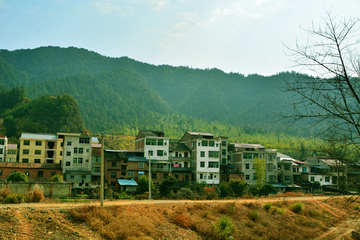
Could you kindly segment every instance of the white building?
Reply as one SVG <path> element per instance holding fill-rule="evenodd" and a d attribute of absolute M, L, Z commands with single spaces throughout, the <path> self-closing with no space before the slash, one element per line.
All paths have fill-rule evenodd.
<path fill-rule="evenodd" d="M 198 182 L 205 182 L 210 185 L 219 184 L 220 182 L 220 149 L 221 139 L 215 138 L 212 134 L 208 133 L 190 132 L 186 132 L 183 137 L 178 141 L 181 143 L 185 143 L 187 147 L 191 149 L 192 160 L 191 167 L 193 171 L 193 179 Z"/>
<path fill-rule="evenodd" d="M 7 137 L 3 135 L 0 135 L 0 162 L 5 162 L 6 158 L 7 142 Z"/>

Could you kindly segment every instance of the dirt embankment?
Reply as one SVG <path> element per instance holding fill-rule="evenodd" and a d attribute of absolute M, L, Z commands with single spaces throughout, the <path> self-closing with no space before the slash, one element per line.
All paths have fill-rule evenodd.
<path fill-rule="evenodd" d="M 356 230 L 359 224 L 357 218 L 353 218 L 360 208 L 358 202 L 353 199 L 349 202 L 349 197 L 330 198 L 326 197 L 304 197 L 300 198 L 271 198 L 203 201 L 174 201 L 170 200 L 152 201 L 105 201 L 104 208 L 99 207 L 99 202 L 75 204 L 41 204 L 0 205 L 0 239 L 224 239 L 228 238 L 239 239 L 350 239 L 351 231 Z M 229 227 L 229 231 L 215 228 L 219 222 Z M 296 212 L 292 208 L 295 203 L 301 203 L 303 208 Z M 265 203 L 269 205 L 268 209 L 264 208 Z"/>

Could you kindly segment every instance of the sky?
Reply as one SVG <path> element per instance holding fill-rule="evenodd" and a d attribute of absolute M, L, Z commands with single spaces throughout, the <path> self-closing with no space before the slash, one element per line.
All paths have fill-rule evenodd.
<path fill-rule="evenodd" d="M 286 54 L 286 46 L 294 47 L 297 41 L 306 43 L 307 35 L 300 27 L 305 28 L 322 23 L 322 17 L 329 11 L 340 20 L 344 17 L 360 17 L 360 0 L 199 0 L 0 0 L 0 49 L 14 50 L 21 49 L 32 49 L 44 46 L 76 47 L 93 51 L 105 56 L 116 57 L 126 56 L 135 60 L 156 65 L 187 66 L 193 68 L 217 68 L 227 72 L 235 72 L 243 74 L 257 74 L 268 76 L 284 71 L 296 70 Z"/>

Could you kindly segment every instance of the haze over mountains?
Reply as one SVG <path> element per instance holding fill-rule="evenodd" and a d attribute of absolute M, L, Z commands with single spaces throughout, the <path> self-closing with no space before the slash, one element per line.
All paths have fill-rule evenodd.
<path fill-rule="evenodd" d="M 24 85 L 27 97 L 33 99 L 46 94 L 57 96 L 67 93 L 75 99 L 79 106 L 86 128 L 94 132 L 111 130 L 126 132 L 135 132 L 139 129 L 146 129 L 167 130 L 166 134 L 175 135 L 177 131 L 188 130 L 203 131 L 207 130 L 223 135 L 232 130 L 239 127 L 246 132 L 282 132 L 294 134 L 298 134 L 298 130 L 294 128 L 289 128 L 280 123 L 270 123 L 279 117 L 273 113 L 287 111 L 286 105 L 290 96 L 280 91 L 279 87 L 284 84 L 284 79 L 290 81 L 294 78 L 294 74 L 288 72 L 266 77 L 254 74 L 247 76 L 237 73 L 225 73 L 218 69 L 194 69 L 186 67 L 174 67 L 166 65 L 156 66 L 131 59 L 126 57 L 116 58 L 109 58 L 88 50 L 71 47 L 67 48 L 53 47 L 40 47 L 42 48 L 12 51 L 0 50 L 0 87 L 11 88 L 17 85 Z M 209 130 L 208 123 L 214 122 Z"/>

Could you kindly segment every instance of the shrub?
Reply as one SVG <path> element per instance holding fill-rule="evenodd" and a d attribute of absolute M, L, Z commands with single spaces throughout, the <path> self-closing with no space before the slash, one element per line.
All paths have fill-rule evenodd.
<path fill-rule="evenodd" d="M 282 215 L 283 214 L 287 211 L 286 210 L 285 208 L 281 208 L 275 207 L 274 210 L 275 211 L 280 214 Z"/>
<path fill-rule="evenodd" d="M 43 201 L 44 197 L 43 191 L 44 193 L 43 187 L 37 184 L 35 184 L 33 188 L 33 190 L 31 190 L 27 193 L 25 197 L 26 197 L 28 202 L 39 202 Z"/>
<path fill-rule="evenodd" d="M 215 188 L 214 187 L 208 188 L 210 187 L 205 187 L 204 190 L 205 199 L 211 200 L 217 198 L 218 196 L 215 191 Z"/>
<path fill-rule="evenodd" d="M 257 211 L 252 211 L 252 213 L 251 211 L 249 215 L 251 219 L 255 221 L 259 219 L 260 215 L 261 214 Z"/>
<path fill-rule="evenodd" d="M 11 174 L 10 174 L 7 179 L 7 181 L 23 181 L 27 182 L 28 180 L 28 178 L 26 174 L 24 173 L 19 172 L 15 172 Z"/>
<path fill-rule="evenodd" d="M 354 208 L 357 212 L 358 211 L 360 210 L 360 206 L 359 205 L 355 205 Z"/>
<path fill-rule="evenodd" d="M 241 180 L 236 180 L 232 179 L 230 182 L 230 186 L 234 195 L 237 197 L 240 197 L 244 195 L 246 188 L 247 190 L 248 185 L 247 183 Z"/>
<path fill-rule="evenodd" d="M 193 228 L 194 223 L 192 221 L 188 216 L 183 213 L 179 214 L 177 217 L 176 216 L 173 220 L 174 223 L 185 228 Z"/>
<path fill-rule="evenodd" d="M 272 203 L 265 203 L 263 206 L 263 208 L 267 211 L 271 209 L 272 205 Z"/>
<path fill-rule="evenodd" d="M 298 213 L 302 211 L 303 209 L 304 211 L 304 204 L 302 202 L 298 202 L 293 204 L 290 206 L 291 211 L 295 212 L 293 213 Z"/>
<path fill-rule="evenodd" d="M 116 198 L 121 199 L 134 199 L 134 196 L 128 195 L 124 192 L 122 192 L 118 194 L 117 193 Z"/>
<path fill-rule="evenodd" d="M 232 235 L 234 231 L 235 230 L 234 225 L 231 221 L 227 216 L 222 216 L 220 219 L 213 224 L 212 225 L 214 229 L 217 233 L 218 237 L 222 238 L 223 239 L 228 239 L 233 236 Z"/>
<path fill-rule="evenodd" d="M 178 180 L 173 176 L 169 176 L 165 178 L 160 184 L 159 190 L 161 195 L 164 196 L 165 196 L 169 195 L 171 191 L 173 186 L 175 185 Z"/>
<path fill-rule="evenodd" d="M 55 175 L 48 180 L 51 182 L 63 182 L 63 176 L 59 174 L 60 175 Z"/>

